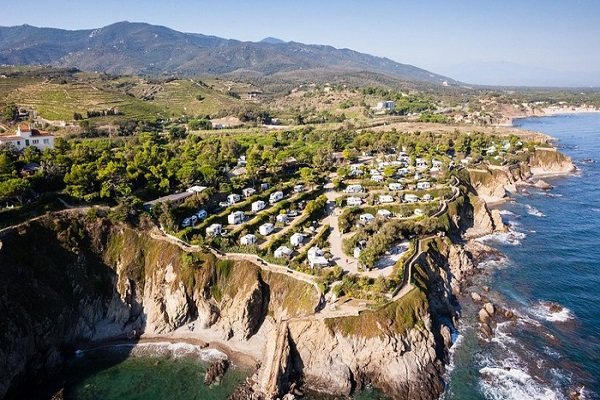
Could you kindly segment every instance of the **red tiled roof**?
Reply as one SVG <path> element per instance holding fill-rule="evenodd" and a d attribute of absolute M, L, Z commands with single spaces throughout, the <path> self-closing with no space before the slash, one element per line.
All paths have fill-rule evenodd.
<path fill-rule="evenodd" d="M 19 130 L 25 132 L 27 132 L 31 130 L 30 127 L 31 126 L 27 123 L 21 123 L 19 126 Z"/>

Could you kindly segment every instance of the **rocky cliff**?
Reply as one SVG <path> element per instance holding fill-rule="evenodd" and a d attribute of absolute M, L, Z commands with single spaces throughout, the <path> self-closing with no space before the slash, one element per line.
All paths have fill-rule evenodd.
<path fill-rule="evenodd" d="M 576 169 L 572 162 L 568 157 L 552 148 L 547 148 L 536 148 L 535 151 L 526 153 L 526 159 L 518 164 L 507 166 L 488 166 L 487 168 L 471 169 L 468 170 L 471 184 L 481 199 L 487 202 L 495 202 L 500 201 L 507 196 L 508 192 L 515 192 L 519 185 L 533 184 L 535 180 L 545 176 L 567 174 L 572 172 Z"/>
<path fill-rule="evenodd" d="M 222 332 L 222 337 L 246 339 L 256 334 L 267 316 L 278 318 L 300 317 L 312 313 L 320 299 L 314 287 L 281 274 L 263 271 L 254 264 L 217 259 L 210 254 L 185 252 L 177 246 L 166 241 L 151 238 L 147 231 L 133 228 L 101 218 L 88 220 L 83 217 L 54 216 L 36 221 L 5 234 L 0 241 L 0 399 L 8 392 L 14 392 L 21 384 L 42 380 L 63 362 L 64 350 L 81 341 L 123 336 L 135 337 L 141 333 L 167 333 L 193 320 Z"/>

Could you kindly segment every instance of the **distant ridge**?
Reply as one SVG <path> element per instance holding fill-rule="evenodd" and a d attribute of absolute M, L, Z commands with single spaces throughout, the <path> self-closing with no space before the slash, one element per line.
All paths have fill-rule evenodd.
<path fill-rule="evenodd" d="M 117 74 L 139 74 L 150 75 L 173 74 L 188 76 L 208 74 L 216 75 L 246 71 L 261 75 L 270 75 L 295 71 L 324 70 L 336 73 L 373 72 L 408 81 L 420 81 L 438 84 L 444 82 L 457 83 L 451 79 L 411 65 L 398 63 L 389 59 L 325 45 L 309 45 L 268 37 L 259 42 L 245 42 L 200 34 L 178 32 L 167 27 L 124 21 L 96 29 L 70 31 L 52 28 L 40 28 L 27 25 L 11 27 L 0 27 L 0 64 L 17 65 L 49 65 L 78 68 L 85 71 L 96 71 Z"/>
<path fill-rule="evenodd" d="M 276 44 L 283 44 L 288 43 L 280 39 L 272 37 L 267 37 L 263 39 L 258 43 Z"/>

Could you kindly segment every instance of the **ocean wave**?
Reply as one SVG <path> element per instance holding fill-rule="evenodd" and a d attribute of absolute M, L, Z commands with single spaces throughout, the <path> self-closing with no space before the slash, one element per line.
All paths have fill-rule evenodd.
<path fill-rule="evenodd" d="M 508 210 L 501 210 L 499 211 L 500 215 L 505 216 L 516 216 L 516 214 Z"/>
<path fill-rule="evenodd" d="M 525 205 L 528 214 L 531 215 L 538 217 L 545 217 L 545 214 L 541 212 L 541 211 L 530 205 Z"/>
<path fill-rule="evenodd" d="M 513 325 L 513 321 L 507 321 L 498 323 L 494 332 L 494 336 L 491 340 L 491 342 L 495 343 L 504 349 L 506 349 L 509 344 L 515 344 L 516 342 L 509 332 L 509 328 Z"/>
<path fill-rule="evenodd" d="M 508 232 L 498 232 L 478 238 L 477 240 L 483 243 L 490 242 L 494 242 L 502 244 L 511 245 L 520 245 L 522 240 L 526 237 L 526 233 L 513 230 Z"/>
<path fill-rule="evenodd" d="M 566 398 L 561 393 L 543 385 L 528 374 L 522 367 L 508 366 L 489 366 L 479 369 L 481 375 L 480 386 L 484 395 L 487 399 L 494 400 L 561 400 Z"/>
<path fill-rule="evenodd" d="M 574 315 L 572 313 L 568 308 L 564 307 L 557 303 L 548 301 L 539 301 L 531 310 L 531 314 L 535 317 L 551 322 L 565 322 L 569 320 L 574 319 Z"/>

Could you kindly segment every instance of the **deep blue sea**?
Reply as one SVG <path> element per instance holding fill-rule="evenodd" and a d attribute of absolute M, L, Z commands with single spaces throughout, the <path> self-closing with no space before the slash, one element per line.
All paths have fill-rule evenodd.
<path fill-rule="evenodd" d="M 546 133 L 556 138 L 559 149 L 571 157 L 580 170 L 573 176 L 545 180 L 556 187 L 548 192 L 533 190 L 511 196 L 514 200 L 500 207 L 504 219 L 515 232 L 509 235 L 494 235 L 485 242 L 498 249 L 506 258 L 482 263 L 482 273 L 477 277 L 472 289 L 490 286 L 490 298 L 519 314 L 518 322 L 501 324 L 494 339 L 489 342 L 482 341 L 477 335 L 476 308 L 468 298 L 463 299 L 463 320 L 459 338 L 454 346 L 453 367 L 449 377 L 445 400 L 497 399 L 600 399 L 600 113 L 521 119 L 514 122 L 517 127 Z M 562 311 L 550 310 L 550 304 L 562 307 Z"/>

